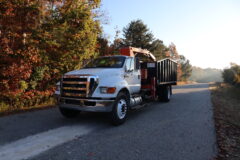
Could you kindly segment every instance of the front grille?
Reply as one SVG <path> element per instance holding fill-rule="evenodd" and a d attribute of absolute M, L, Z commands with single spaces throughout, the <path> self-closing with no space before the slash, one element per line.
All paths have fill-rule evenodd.
<path fill-rule="evenodd" d="M 75 84 L 77 83 L 73 84 L 69 84 L 65 82 L 67 81 L 64 81 L 64 84 L 63 82 L 62 87 L 69 87 L 82 88 L 86 88 L 86 84 Z"/>
<path fill-rule="evenodd" d="M 71 81 L 82 82 L 86 82 L 87 80 L 87 78 L 63 78 L 63 81 Z"/>
<path fill-rule="evenodd" d="M 98 83 L 98 79 L 96 76 L 86 75 L 67 75 L 63 77 L 61 82 L 61 96 L 66 97 L 77 98 L 81 98 L 90 97 L 93 92 L 96 88 Z"/>

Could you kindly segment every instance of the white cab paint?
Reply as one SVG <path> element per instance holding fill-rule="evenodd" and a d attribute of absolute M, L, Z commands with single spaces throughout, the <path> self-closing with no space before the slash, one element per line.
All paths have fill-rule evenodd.
<path fill-rule="evenodd" d="M 126 56 L 127 59 L 132 59 L 133 71 L 129 72 L 126 71 L 126 59 L 124 65 L 122 68 L 89 68 L 71 71 L 65 74 L 66 75 L 77 75 L 75 74 L 84 75 L 91 75 L 98 76 L 99 78 L 99 82 L 98 86 L 92 95 L 92 97 L 107 98 L 115 98 L 120 90 L 124 88 L 127 88 L 131 94 L 139 92 L 141 87 L 140 73 L 140 69 L 136 70 L 135 67 L 135 62 L 134 58 Z M 100 93 L 100 88 L 98 87 L 116 87 L 116 92 L 113 94 L 104 94 Z M 56 92 L 55 92 L 55 94 L 61 94 Z"/>

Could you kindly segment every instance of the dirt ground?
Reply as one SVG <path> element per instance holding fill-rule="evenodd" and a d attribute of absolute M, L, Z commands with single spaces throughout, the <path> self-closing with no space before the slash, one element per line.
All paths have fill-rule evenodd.
<path fill-rule="evenodd" d="M 213 84 L 210 84 L 210 87 L 214 111 L 215 124 L 217 137 L 218 149 L 219 154 L 216 158 L 216 160 L 240 160 L 240 88 L 226 84 L 222 83 L 217 83 Z"/>

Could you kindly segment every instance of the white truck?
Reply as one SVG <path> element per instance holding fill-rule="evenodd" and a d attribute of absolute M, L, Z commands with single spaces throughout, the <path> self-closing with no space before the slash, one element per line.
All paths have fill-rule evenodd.
<path fill-rule="evenodd" d="M 172 93 L 172 85 L 176 85 L 177 77 L 177 64 L 175 61 L 168 59 L 164 59 L 160 61 L 156 61 L 154 56 L 149 51 L 137 48 L 128 47 L 120 49 L 120 55 L 114 56 L 107 56 L 94 59 L 88 63 L 85 67 L 79 70 L 71 71 L 63 75 L 60 83 L 59 88 L 56 92 L 58 99 L 58 104 L 61 114 L 66 117 L 75 117 L 80 111 L 95 112 L 109 112 L 111 118 L 111 122 L 115 125 L 119 125 L 125 122 L 129 110 L 139 108 L 148 102 L 156 99 L 167 102 L 169 101 Z"/>

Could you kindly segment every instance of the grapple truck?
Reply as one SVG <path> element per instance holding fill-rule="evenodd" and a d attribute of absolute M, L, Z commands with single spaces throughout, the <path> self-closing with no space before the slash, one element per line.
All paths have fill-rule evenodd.
<path fill-rule="evenodd" d="M 63 75 L 59 86 L 58 101 L 58 106 L 62 115 L 66 117 L 75 117 L 80 111 L 95 112 L 108 112 L 111 118 L 111 122 L 115 125 L 119 125 L 125 122 L 128 115 L 129 110 L 140 108 L 149 102 L 157 100 L 167 102 L 170 100 L 172 93 L 172 85 L 176 85 L 177 79 L 177 63 L 169 58 L 158 61 L 155 58 L 148 50 L 130 47 L 120 49 L 120 55 L 112 56 L 106 56 L 94 59 L 88 63 L 85 67 L 79 70 L 71 71 Z"/>

